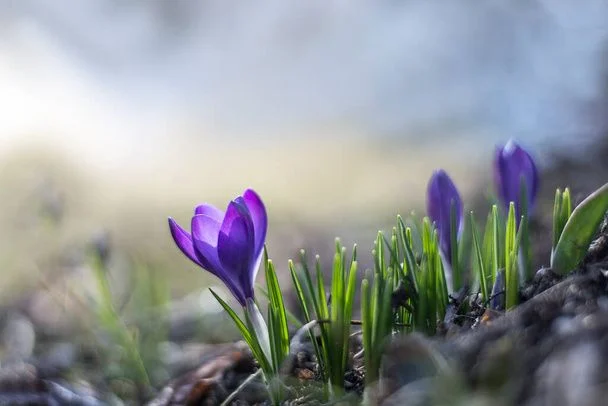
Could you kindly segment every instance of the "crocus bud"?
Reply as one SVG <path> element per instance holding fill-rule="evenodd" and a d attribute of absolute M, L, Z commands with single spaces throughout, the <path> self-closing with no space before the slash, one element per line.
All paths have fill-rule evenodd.
<path fill-rule="evenodd" d="M 440 246 L 445 259 L 452 263 L 452 241 L 457 241 L 463 228 L 463 206 L 461 198 L 456 187 L 451 179 L 444 170 L 440 169 L 434 172 L 429 182 L 427 190 L 427 214 L 434 223 L 438 233 Z M 452 214 L 455 215 L 456 235 L 452 236 L 451 218 Z"/>
<path fill-rule="evenodd" d="M 173 219 L 169 217 L 169 225 L 172 236 L 176 244 L 185 255 L 195 263 L 221 279 L 241 305 L 245 307 L 248 299 L 254 299 L 254 283 L 262 257 L 267 228 L 267 214 L 263 203 L 259 196 L 252 190 L 248 189 L 240 196 L 229 203 L 226 213 L 208 204 L 203 204 L 195 208 L 195 213 L 191 221 L 191 234 L 177 224 Z"/>
<path fill-rule="evenodd" d="M 524 207 L 527 207 L 527 213 L 529 214 L 534 204 L 537 195 L 539 182 L 537 168 L 530 154 L 526 151 L 513 140 L 509 140 L 505 146 L 501 148 L 497 148 L 494 163 L 494 173 L 496 189 L 500 200 L 506 212 L 510 202 L 514 202 L 516 218 L 519 223 Z M 526 201 L 523 200 L 522 191 L 525 188 Z"/>

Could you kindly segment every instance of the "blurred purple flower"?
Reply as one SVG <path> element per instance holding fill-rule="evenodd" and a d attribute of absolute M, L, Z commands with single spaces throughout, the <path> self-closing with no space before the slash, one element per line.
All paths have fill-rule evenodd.
<path fill-rule="evenodd" d="M 463 227 L 463 206 L 461 198 L 457 189 L 452 180 L 444 170 L 440 169 L 434 172 L 429 182 L 427 190 L 427 212 L 432 222 L 434 222 L 438 232 L 440 247 L 445 258 L 451 263 L 451 245 L 452 241 L 451 230 L 451 221 L 452 205 L 454 205 L 456 218 L 457 233 L 456 240 L 458 239 Z"/>
<path fill-rule="evenodd" d="M 249 189 L 240 196 L 230 202 L 225 213 L 210 204 L 202 204 L 195 208 L 195 213 L 191 221 L 191 234 L 178 225 L 173 219 L 169 217 L 169 227 L 175 243 L 186 256 L 198 265 L 210 272 L 222 280 L 242 306 L 246 306 L 247 299 L 252 299 L 254 295 L 254 283 L 261 260 L 267 229 L 267 215 L 265 207 L 259 196 L 253 190 Z"/>
<path fill-rule="evenodd" d="M 498 195 L 505 210 L 508 210 L 510 202 L 514 202 L 518 224 L 522 214 L 523 204 L 521 196 L 522 187 L 521 182 L 524 181 L 526 189 L 528 214 L 532 209 L 537 195 L 539 182 L 537 169 L 533 159 L 524 149 L 511 139 L 507 143 L 504 147 L 496 149 L 494 165 L 494 171 L 495 183 Z"/>

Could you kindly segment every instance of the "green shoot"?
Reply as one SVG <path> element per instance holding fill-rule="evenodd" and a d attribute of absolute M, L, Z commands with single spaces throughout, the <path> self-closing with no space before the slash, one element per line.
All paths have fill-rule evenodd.
<path fill-rule="evenodd" d="M 572 209 L 569 189 L 565 188 L 563 192 L 559 189 L 556 190 L 553 211 L 553 215 L 552 252 L 554 252 L 560 237 L 567 222 L 572 212 Z"/>
<path fill-rule="evenodd" d="M 135 330 L 130 329 L 124 322 L 115 308 L 106 269 L 98 255 L 94 255 L 91 260 L 91 264 L 99 293 L 99 299 L 95 304 L 97 318 L 99 322 L 99 326 L 103 328 L 117 346 L 124 349 L 125 353 L 124 367 L 127 374 L 135 383 L 141 394 L 150 386 L 149 375 L 141 356 L 138 336 Z"/>
<path fill-rule="evenodd" d="M 333 394 L 337 396 L 344 391 L 344 375 L 347 369 L 350 338 L 350 329 L 357 277 L 356 245 L 349 260 L 346 259 L 345 249 L 336 239 L 336 250 L 334 256 L 330 288 L 331 296 L 331 306 L 328 306 L 323 275 L 318 255 L 315 262 L 315 278 L 311 273 L 307 265 L 305 256 L 302 251 L 302 272 L 299 276 L 292 261 L 290 264 L 290 270 L 296 291 L 297 297 L 307 323 L 313 320 L 319 321 L 320 337 L 321 345 L 316 344 L 316 339 L 310 334 L 320 364 L 321 374 L 328 384 Z"/>
<path fill-rule="evenodd" d="M 522 238 L 522 230 L 526 227 L 527 219 L 523 216 L 518 230 L 516 226 L 514 203 L 511 201 L 507 220 L 505 238 L 505 267 L 506 309 L 508 310 L 519 304 L 519 278 L 520 256 L 520 250 Z"/>
<path fill-rule="evenodd" d="M 253 355 L 258 362 L 266 380 L 271 401 L 274 405 L 278 405 L 283 398 L 283 393 L 282 385 L 275 382 L 280 373 L 281 366 L 284 360 L 289 354 L 289 336 L 286 312 L 281 290 L 273 263 L 268 257 L 266 248 L 264 248 L 263 261 L 266 279 L 266 295 L 268 299 L 267 325 L 259 310 L 259 306 L 252 299 L 248 299 L 244 312 L 245 321 L 238 316 L 234 310 L 211 289 L 212 294 L 232 319 L 251 350 Z"/>
<path fill-rule="evenodd" d="M 595 191 L 584 200 L 573 210 L 571 215 L 563 228 L 551 258 L 551 266 L 554 271 L 560 274 L 564 274 L 573 270 L 577 267 L 584 258 L 601 222 L 603 220 L 608 209 L 608 182 Z"/>
<path fill-rule="evenodd" d="M 384 271 L 377 269 L 372 273 L 370 271 L 362 282 L 361 291 L 361 304 L 362 330 L 364 354 L 364 358 L 366 374 L 365 378 L 368 385 L 378 380 L 381 357 L 383 353 L 383 347 L 393 331 L 393 313 L 391 303 L 393 282 L 394 274 L 392 269 L 389 268 Z"/>
<path fill-rule="evenodd" d="M 460 267 L 459 256 L 458 231 L 458 218 L 456 205 L 454 201 L 452 201 L 450 215 L 450 228 L 451 250 L 449 261 L 451 265 L 452 287 L 452 291 L 455 292 L 459 291 L 462 287 L 464 282 L 463 268 Z"/>
<path fill-rule="evenodd" d="M 488 264 L 487 260 L 484 264 L 484 255 L 481 248 L 479 241 L 479 237 L 477 228 L 475 224 L 474 215 L 472 211 L 470 213 L 469 220 L 471 227 L 472 234 L 474 255 L 476 260 L 476 264 L 477 274 L 481 291 L 482 299 L 484 303 L 489 300 L 489 294 L 487 285 L 488 281 Z"/>
<path fill-rule="evenodd" d="M 519 263 L 523 269 L 521 269 L 522 282 L 526 282 L 531 280 L 533 276 L 532 261 L 531 244 L 529 236 L 528 195 L 528 190 L 526 186 L 526 182 L 523 175 L 521 176 L 520 183 L 521 209 L 520 218 L 515 220 L 519 221 L 519 229 L 521 232 L 521 240 L 519 252 L 521 259 Z"/>

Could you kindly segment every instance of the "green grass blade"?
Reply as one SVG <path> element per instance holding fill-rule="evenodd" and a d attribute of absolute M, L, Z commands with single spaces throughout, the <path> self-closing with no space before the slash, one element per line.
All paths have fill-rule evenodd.
<path fill-rule="evenodd" d="M 506 288 L 506 309 L 510 309 L 518 304 L 519 285 L 518 270 L 518 250 L 515 211 L 514 203 L 511 201 L 507 218 L 505 237 L 505 266 Z"/>
<path fill-rule="evenodd" d="M 327 301 L 327 297 L 325 291 L 324 280 L 321 268 L 319 255 L 317 255 L 315 260 L 316 274 L 317 289 L 316 300 L 319 305 L 319 312 L 318 317 L 321 319 L 330 319 L 329 312 Z"/>
<path fill-rule="evenodd" d="M 440 297 L 439 276 L 437 272 L 438 268 L 438 261 L 440 261 L 440 257 L 438 254 L 438 247 L 437 243 L 438 237 L 437 230 L 432 229 L 432 225 L 429 223 L 427 233 L 430 233 L 427 250 L 425 255 L 428 259 L 426 272 L 429 274 L 428 281 L 429 283 L 427 287 L 429 300 L 428 301 L 427 323 L 429 327 L 429 334 L 431 335 L 435 334 Z"/>
<path fill-rule="evenodd" d="M 93 256 L 91 265 L 99 292 L 100 298 L 97 304 L 97 317 L 101 325 L 116 343 L 125 350 L 128 361 L 128 366 L 134 375 L 134 379 L 138 385 L 149 386 L 150 382 L 149 376 L 140 353 L 139 345 L 139 341 L 134 331 L 129 329 L 116 310 L 113 303 L 113 298 L 107 276 L 107 272 L 98 256 Z"/>
<path fill-rule="evenodd" d="M 498 271 L 502 266 L 501 259 L 502 258 L 500 250 L 501 245 L 500 241 L 499 222 L 498 209 L 496 205 L 493 205 L 491 213 L 492 219 L 492 240 L 491 238 L 492 246 L 492 264 L 494 280 Z"/>
<path fill-rule="evenodd" d="M 565 188 L 565 189 L 562 195 L 561 215 L 560 216 L 562 224 L 561 228 L 562 228 L 563 231 L 563 228 L 570 217 L 572 213 L 571 199 L 570 192 L 569 188 Z"/>
<path fill-rule="evenodd" d="M 384 272 L 386 271 L 386 267 L 384 254 L 383 233 L 379 230 L 375 243 L 375 248 L 377 252 L 377 263 L 378 269 Z"/>
<path fill-rule="evenodd" d="M 295 266 L 292 260 L 288 260 L 288 266 L 292 280 L 297 299 L 299 303 L 305 318 L 305 322 L 308 323 L 312 320 L 308 307 L 308 303 L 303 291 L 302 286 L 296 271 Z"/>
<path fill-rule="evenodd" d="M 334 256 L 333 269 L 331 281 L 331 299 L 330 318 L 333 322 L 338 320 L 343 314 L 343 310 L 341 306 L 344 300 L 344 292 L 343 269 L 343 263 L 341 254 L 337 253 Z"/>
<path fill-rule="evenodd" d="M 362 280 L 361 289 L 361 308 L 362 330 L 362 337 L 364 352 L 364 360 L 366 368 L 366 374 L 365 379 L 367 384 L 374 382 L 377 378 L 375 371 L 372 364 L 373 355 L 372 340 L 372 327 L 374 323 L 373 316 L 371 309 L 371 290 L 369 284 L 369 280 L 366 278 Z"/>
<path fill-rule="evenodd" d="M 477 261 L 478 276 L 483 302 L 486 302 L 489 298 L 487 286 L 486 271 L 484 265 L 483 255 L 479 243 L 479 238 L 477 228 L 475 225 L 474 215 L 472 211 L 471 211 L 469 216 L 471 227 L 472 238 L 473 242 L 473 246 L 475 257 Z"/>
<path fill-rule="evenodd" d="M 268 327 L 270 343 L 271 355 L 271 362 L 273 371 L 275 372 L 279 371 L 280 367 L 279 359 L 280 357 L 280 350 L 279 348 L 280 338 L 277 333 L 277 320 L 276 315 L 273 311 L 272 306 L 268 306 L 267 313 Z"/>
<path fill-rule="evenodd" d="M 343 320 L 344 324 L 343 350 L 342 357 L 342 370 L 345 371 L 347 365 L 349 349 L 350 323 L 352 317 L 357 277 L 357 261 L 352 262 L 349 270 L 348 281 L 346 291 Z"/>
<path fill-rule="evenodd" d="M 383 283 L 383 273 L 379 270 L 375 270 L 374 275 L 370 305 L 370 312 L 374 318 L 374 322 L 372 325 L 372 342 L 377 335 L 378 323 L 375 318 L 379 314 L 380 298 L 382 293 Z"/>
<path fill-rule="evenodd" d="M 463 230 L 459 242 L 457 243 L 458 247 L 458 251 L 459 269 L 462 276 L 461 277 L 464 282 L 468 281 L 471 277 L 471 273 L 468 270 L 473 268 L 473 261 L 470 255 L 473 248 L 472 245 L 472 237 L 471 230 L 473 225 L 469 224 L 465 216 L 463 220 Z"/>
<path fill-rule="evenodd" d="M 386 337 L 390 334 L 392 327 L 392 316 L 391 301 L 392 291 L 391 287 L 393 282 L 393 271 L 389 269 L 387 271 L 383 281 L 384 287 L 380 290 L 381 296 L 377 297 L 379 301 L 378 305 L 379 311 L 374 316 L 375 319 L 378 326 L 375 330 L 375 336 L 373 337 L 375 350 L 375 353 L 378 354 L 382 352 L 382 346 Z"/>
<path fill-rule="evenodd" d="M 439 321 L 444 319 L 448 302 L 448 291 L 444 269 L 440 254 L 440 249 L 439 249 L 437 232 L 435 232 L 434 246 L 434 254 L 435 258 L 434 263 L 434 272 L 436 279 L 436 306 L 435 306 L 437 314 L 435 317 L 435 322 L 439 317 Z"/>
<path fill-rule="evenodd" d="M 340 390 L 343 385 L 342 359 L 344 327 L 344 319 L 343 321 L 344 310 L 343 306 L 344 302 L 343 260 L 341 253 L 336 252 L 334 258 L 331 287 L 330 325 L 329 325 L 331 349 L 329 353 L 330 357 L 330 379 L 335 390 Z"/>
<path fill-rule="evenodd" d="M 556 246 L 562 231 L 563 227 L 561 223 L 562 205 L 562 193 L 559 187 L 556 191 L 554 201 L 552 223 L 553 227 L 552 238 L 552 252 Z"/>
<path fill-rule="evenodd" d="M 457 212 L 455 201 L 452 201 L 450 209 L 450 232 L 451 252 L 445 255 L 450 255 L 449 262 L 451 266 L 452 278 L 452 291 L 457 292 L 462 286 L 463 280 L 461 270 L 459 266 L 460 264 L 458 254 L 458 235 Z"/>
<path fill-rule="evenodd" d="M 493 218 L 492 211 L 490 211 L 487 217 L 484 232 L 482 245 L 483 261 L 486 274 L 486 281 L 489 281 L 490 285 L 493 285 L 496 277 L 497 270 L 494 268 L 496 265 L 494 261 L 494 241 L 493 239 L 494 235 Z"/>
<path fill-rule="evenodd" d="M 418 282 L 416 280 L 418 272 L 418 267 L 412 245 L 412 237 L 411 230 L 406 227 L 401 217 L 398 217 L 398 227 L 399 237 L 404 254 L 404 271 L 406 274 L 411 275 L 412 280 L 417 291 Z"/>
<path fill-rule="evenodd" d="M 280 365 L 285 357 L 289 354 L 289 335 L 287 319 L 283 298 L 280 286 L 276 275 L 276 271 L 272 260 L 267 260 L 266 271 L 266 281 L 270 299 L 269 305 L 272 309 L 273 316 L 276 317 L 274 325 L 274 330 L 271 330 L 276 336 L 275 344 L 277 348 L 276 355 L 278 356 L 277 363 Z"/>
<path fill-rule="evenodd" d="M 268 359 L 264 355 L 262 350 L 256 338 L 251 334 L 249 329 L 239 316 L 235 313 L 231 307 L 223 300 L 210 288 L 212 294 L 232 319 L 243 338 L 250 348 L 254 356 L 259 363 L 261 368 L 267 373 L 273 370 L 272 369 Z"/>

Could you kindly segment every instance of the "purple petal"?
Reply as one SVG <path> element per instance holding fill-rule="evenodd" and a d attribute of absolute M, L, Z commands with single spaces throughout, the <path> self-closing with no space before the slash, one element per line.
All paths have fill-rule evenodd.
<path fill-rule="evenodd" d="M 222 273 L 222 267 L 218 258 L 217 249 L 220 224 L 213 219 L 205 215 L 197 215 L 192 218 L 191 224 L 193 243 L 197 257 L 205 269 L 217 275 Z"/>
<path fill-rule="evenodd" d="M 231 269 L 240 268 L 249 264 L 251 257 L 252 246 L 251 229 L 247 224 L 247 220 L 245 216 L 234 216 L 229 218 L 228 213 L 232 210 L 237 210 L 229 207 L 226 218 L 219 233 L 218 246 L 218 254 L 221 261 L 224 266 Z"/>
<path fill-rule="evenodd" d="M 452 205 L 455 205 L 456 212 L 457 235 L 457 240 L 463 227 L 463 207 L 461 198 L 453 182 L 444 170 L 438 170 L 433 173 L 427 189 L 427 211 L 429 216 L 436 226 L 439 235 L 441 248 L 444 254 L 447 258 L 451 258 L 451 219 Z"/>
<path fill-rule="evenodd" d="M 204 214 L 199 214 L 192 217 L 191 225 L 192 235 L 195 242 L 198 241 L 203 242 L 212 247 L 217 248 L 217 244 L 222 220 L 218 221 L 216 219 Z"/>
<path fill-rule="evenodd" d="M 522 176 L 526 184 L 526 190 L 530 205 L 533 204 L 536 197 L 536 193 L 538 189 L 538 173 L 534 162 L 532 158 L 524 149 L 519 146 L 518 145 L 512 155 L 512 170 L 519 173 L 517 185 L 517 194 L 519 195 L 521 185 L 520 184 Z"/>
<path fill-rule="evenodd" d="M 196 253 L 203 267 L 222 280 L 241 304 L 244 305 L 245 301 L 245 296 L 237 275 L 230 269 L 225 267 L 220 260 L 218 255 L 219 241 L 222 234 L 220 230 L 221 226 L 216 220 L 208 216 L 200 214 L 193 217 L 192 220 L 193 242 L 196 249 Z"/>
<path fill-rule="evenodd" d="M 256 254 L 262 252 L 263 246 L 266 238 L 268 221 L 266 209 L 261 199 L 257 193 L 251 189 L 247 189 L 243 195 L 243 199 L 251 215 L 254 231 L 254 250 Z"/>
<path fill-rule="evenodd" d="M 522 147 L 511 139 L 505 146 L 497 149 L 495 160 L 495 181 L 498 194 L 505 210 L 511 201 L 514 201 L 518 220 L 522 209 L 521 194 L 521 184 L 522 178 L 525 183 L 528 200 L 528 210 L 531 211 L 535 202 L 538 189 L 538 172 L 533 159 Z"/>
<path fill-rule="evenodd" d="M 187 257 L 200 266 L 203 266 L 196 253 L 191 235 L 181 227 L 171 218 L 168 219 L 171 234 L 175 242 L 178 247 Z"/>
<path fill-rule="evenodd" d="M 224 212 L 221 210 L 210 204 L 205 203 L 200 205 L 195 208 L 195 215 L 203 214 L 215 220 L 219 223 L 221 223 L 224 217 Z"/>
<path fill-rule="evenodd" d="M 236 199 L 229 204 L 224 221 L 219 234 L 218 247 L 218 255 L 225 272 L 229 273 L 230 277 L 233 281 L 237 282 L 240 289 L 245 295 L 245 297 L 253 297 L 253 286 L 251 276 L 253 272 L 252 266 L 254 265 L 253 250 L 254 243 L 253 234 L 253 227 L 249 213 L 247 208 Z"/>

